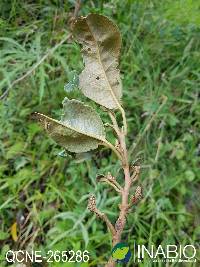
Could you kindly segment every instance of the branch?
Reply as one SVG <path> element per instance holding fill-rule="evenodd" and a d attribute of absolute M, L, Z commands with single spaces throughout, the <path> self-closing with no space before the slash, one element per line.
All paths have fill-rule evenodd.
<path fill-rule="evenodd" d="M 127 133 L 127 125 L 125 113 L 124 109 L 120 106 L 121 115 L 122 113 L 123 123 L 123 127 L 121 130 L 116 119 L 115 115 L 112 111 L 108 110 L 107 111 L 111 119 L 112 123 L 112 127 L 117 135 L 117 143 L 115 147 L 112 144 L 108 143 L 107 144 L 115 153 L 120 155 L 120 157 L 118 156 L 122 164 L 122 166 L 124 173 L 124 185 L 123 189 L 119 184 L 115 185 L 113 179 L 111 182 L 107 177 L 105 178 L 101 178 L 101 180 L 108 183 L 115 188 L 116 191 L 121 193 L 121 204 L 119 205 L 120 209 L 119 217 L 116 221 L 115 226 L 112 236 L 112 240 L 113 246 L 121 241 L 121 236 L 125 226 L 126 222 L 126 218 L 129 208 L 129 199 L 130 189 L 132 182 L 132 177 L 131 179 L 129 164 L 127 147 L 126 146 L 126 142 L 125 138 Z M 108 267 L 114 267 L 116 264 L 113 260 L 111 256 L 108 262 L 105 266 Z"/>
<path fill-rule="evenodd" d="M 122 109 L 123 110 L 124 118 L 123 117 L 124 123 L 124 131 L 120 131 L 115 117 L 111 112 L 110 114 L 111 120 L 112 120 L 114 128 L 115 128 L 118 135 L 118 139 L 120 148 L 121 156 L 122 167 L 124 172 L 124 186 L 121 191 L 122 198 L 120 206 L 120 211 L 119 216 L 115 224 L 115 229 L 116 233 L 113 237 L 113 245 L 121 241 L 121 236 L 126 223 L 126 216 L 128 212 L 129 203 L 129 196 L 130 188 L 132 183 L 131 180 L 129 164 L 128 158 L 128 154 L 126 146 L 125 138 L 127 130 L 126 120 L 124 110 Z M 111 258 L 107 266 L 114 266 L 112 261 Z"/>
<path fill-rule="evenodd" d="M 131 176 L 132 183 L 137 180 L 138 180 L 140 172 L 141 167 L 137 165 L 138 166 L 133 166 L 133 170 L 134 170 L 133 174 Z"/>
<path fill-rule="evenodd" d="M 117 135 L 118 137 L 120 134 L 120 130 L 115 116 L 112 111 L 109 110 L 108 113 L 110 117 L 113 124 L 112 127 L 113 128 Z"/>
<path fill-rule="evenodd" d="M 102 213 L 101 211 L 97 209 L 96 204 L 96 199 L 94 195 L 92 195 L 89 197 L 88 204 L 88 209 L 92 212 L 94 213 L 105 222 L 113 237 L 116 233 L 115 229 L 114 227 L 106 215 L 107 214 Z"/>
<path fill-rule="evenodd" d="M 116 155 L 119 159 L 121 161 L 122 161 L 122 157 L 118 150 L 114 147 L 116 146 L 114 146 L 109 142 L 105 139 L 106 140 L 102 141 L 102 145 L 103 145 L 111 149 Z"/>
<path fill-rule="evenodd" d="M 137 186 L 135 192 L 135 193 L 131 198 L 129 205 L 129 210 L 132 206 L 132 205 L 136 204 L 142 197 L 142 190 L 141 186 Z"/>
<path fill-rule="evenodd" d="M 127 125 L 125 113 L 124 109 L 121 107 L 120 106 L 120 110 L 122 115 L 123 120 L 123 124 L 124 128 L 123 129 L 125 137 L 127 134 Z"/>
<path fill-rule="evenodd" d="M 108 123 L 105 123 L 104 125 L 105 127 L 109 127 L 115 131 L 115 130 L 112 124 Z"/>
<path fill-rule="evenodd" d="M 100 182 L 104 182 L 112 186 L 117 192 L 121 194 L 123 189 L 120 184 L 116 181 L 115 177 L 113 177 L 109 172 L 106 176 L 102 175 L 97 176 L 97 180 Z"/>
<path fill-rule="evenodd" d="M 105 178 L 102 178 L 98 181 L 103 182 L 104 182 L 110 185 L 119 193 L 121 193 L 121 189 L 120 191 L 119 188 L 114 184 Z"/>

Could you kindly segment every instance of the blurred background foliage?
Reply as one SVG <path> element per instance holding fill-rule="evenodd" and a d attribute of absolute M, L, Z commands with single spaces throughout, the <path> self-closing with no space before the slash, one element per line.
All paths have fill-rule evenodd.
<path fill-rule="evenodd" d="M 121 179 L 122 174 L 115 157 L 106 148 L 96 151 L 83 162 L 79 159 L 63 158 L 58 155 L 61 149 L 42 132 L 40 128 L 28 118 L 32 111 L 39 111 L 59 119 L 61 112 L 61 102 L 66 95 L 88 101 L 78 91 L 66 93 L 64 89 L 65 84 L 74 80 L 74 71 L 80 72 L 83 66 L 79 46 L 73 42 L 64 41 L 70 29 L 70 19 L 73 12 L 75 1 L 43 0 L 37 1 L 21 0 L 0 0 L 0 87 L 1 95 L 10 87 L 9 95 L 0 101 L 0 252 L 1 267 L 6 266 L 4 253 L 9 249 L 28 249 L 33 248 L 44 252 L 48 250 L 86 249 L 90 252 L 91 262 L 84 265 L 74 264 L 74 266 L 102 266 L 110 255 L 111 241 L 104 225 L 86 210 L 88 194 L 93 193 L 97 196 L 98 206 L 114 221 L 118 211 L 119 198 L 110 188 L 96 183 L 96 175 L 109 172 Z M 139 158 L 142 168 L 139 184 L 143 186 L 144 198 L 131 211 L 123 238 L 132 248 L 134 242 L 146 245 L 151 244 L 193 244 L 198 246 L 200 238 L 200 183 L 199 165 L 200 161 L 200 106 L 199 102 L 200 96 L 200 2 L 191 0 L 168 0 L 164 1 L 148 0 L 119 0 L 99 1 L 84 0 L 79 14 L 85 15 L 91 12 L 107 15 L 119 26 L 123 40 L 120 66 L 122 75 L 124 90 L 123 103 L 129 123 L 129 133 L 127 142 L 131 148 L 131 157 L 133 162 Z M 10 228 L 17 221 L 18 241 L 13 241 Z M 138 266 L 157 266 L 146 261 Z M 68 264 L 55 263 L 51 266 L 68 266 Z M 167 96 L 167 102 L 163 103 L 163 95 Z M 170 266 L 184 266 L 180 264 L 170 264 Z M 102 111 L 99 110 L 103 118 L 107 120 Z"/>

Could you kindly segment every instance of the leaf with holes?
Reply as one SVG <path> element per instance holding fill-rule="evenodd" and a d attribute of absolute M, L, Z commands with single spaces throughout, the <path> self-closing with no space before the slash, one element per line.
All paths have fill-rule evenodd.
<path fill-rule="evenodd" d="M 120 33 L 116 25 L 106 17 L 98 14 L 91 14 L 86 17 L 81 17 L 75 22 L 74 29 L 74 35 L 77 40 L 83 47 L 83 56 L 85 67 L 79 77 L 79 85 L 84 95 L 101 105 L 109 109 L 115 109 L 120 108 L 120 101 L 122 94 L 120 75 L 118 67 L 118 61 L 120 53 L 121 41 Z"/>
<path fill-rule="evenodd" d="M 78 74 L 74 71 L 70 74 L 73 75 L 71 80 L 66 84 L 64 86 L 64 90 L 68 93 L 73 91 L 77 89 L 78 89 L 79 83 L 79 79 Z"/>
<path fill-rule="evenodd" d="M 32 114 L 32 118 L 38 121 L 52 139 L 62 146 L 67 150 L 71 152 L 79 153 L 86 152 L 93 149 L 97 148 L 99 144 L 106 142 L 105 137 L 105 132 L 103 124 L 101 119 L 97 113 L 90 107 L 86 105 L 81 102 L 74 99 L 70 100 L 65 98 L 63 102 L 63 106 L 64 112 L 62 116 L 60 121 L 55 120 L 43 114 L 37 113 L 36 112 Z"/>

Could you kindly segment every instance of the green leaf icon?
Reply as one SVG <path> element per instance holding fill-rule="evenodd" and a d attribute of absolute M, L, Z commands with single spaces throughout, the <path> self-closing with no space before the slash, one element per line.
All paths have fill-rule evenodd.
<path fill-rule="evenodd" d="M 116 244 L 112 250 L 112 257 L 116 260 L 120 261 L 125 259 L 127 254 L 129 251 L 129 246 L 127 244 L 123 243 L 120 243 Z"/>

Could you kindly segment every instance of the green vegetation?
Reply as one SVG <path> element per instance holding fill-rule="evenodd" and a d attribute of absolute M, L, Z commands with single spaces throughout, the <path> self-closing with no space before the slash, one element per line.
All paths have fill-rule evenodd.
<path fill-rule="evenodd" d="M 44 252 L 49 250 L 86 249 L 90 252 L 90 264 L 73 266 L 92 266 L 103 265 L 111 255 L 109 234 L 105 235 L 106 227 L 101 221 L 96 220 L 86 208 L 88 196 L 93 192 L 97 197 L 97 206 L 108 215 L 111 221 L 116 217 L 119 199 L 112 190 L 105 185 L 96 183 L 96 176 L 110 171 L 114 175 L 122 175 L 114 155 L 107 149 L 87 154 L 86 161 L 81 158 L 73 159 L 59 156 L 61 149 L 44 134 L 38 126 L 29 119 L 29 115 L 35 110 L 59 119 L 62 108 L 60 104 L 65 96 L 76 98 L 81 92 L 70 90 L 71 86 L 76 86 L 75 69 L 78 73 L 83 67 L 78 44 L 65 41 L 70 29 L 70 19 L 72 15 L 75 1 L 7 1 L 3 0 L 0 4 L 0 84 L 1 94 L 10 87 L 9 96 L 0 102 L 0 249 L 0 266 L 6 266 L 4 253 L 9 249 L 23 249 L 34 248 Z M 199 1 L 153 1 L 123 1 L 119 0 L 101 1 L 89 1 L 84 1 L 79 14 L 83 15 L 94 12 L 108 16 L 119 26 L 123 40 L 120 66 L 123 82 L 123 105 L 126 112 L 129 125 L 128 134 L 128 145 L 132 146 L 131 153 L 133 162 L 139 160 L 142 166 L 141 175 L 138 185 L 142 185 L 144 198 L 135 206 L 129 216 L 123 239 L 133 249 L 134 242 L 146 245 L 151 244 L 198 244 L 200 235 L 200 199 L 199 195 L 200 129 L 200 95 L 199 91 L 200 75 L 200 26 L 198 13 Z M 18 240 L 14 243 L 9 228 L 18 221 Z M 72 266 L 72 264 L 53 263 L 52 267 Z M 139 266 L 156 266 L 151 263 L 143 262 Z M 64 92 L 64 86 L 69 82 L 67 88 L 69 92 Z M 170 266 L 184 266 L 176 263 Z M 30 74 L 23 78 L 30 69 Z M 158 266 L 165 266 L 161 262 Z"/>

